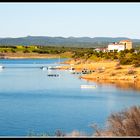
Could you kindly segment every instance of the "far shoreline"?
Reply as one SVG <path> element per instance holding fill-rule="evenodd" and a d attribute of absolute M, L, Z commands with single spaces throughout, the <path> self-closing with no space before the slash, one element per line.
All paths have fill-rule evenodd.
<path fill-rule="evenodd" d="M 67 58 L 65 55 L 61 54 L 45 54 L 31 53 L 3 53 L 3 56 L 0 57 L 1 60 L 5 60 L 16 59 L 50 59 L 57 58 L 55 59 L 60 58 Z"/>
<path fill-rule="evenodd" d="M 59 57 L 10 57 L 8 58 L 0 58 L 0 60 L 7 60 L 16 59 L 14 60 L 19 59 L 54 59 Z"/>

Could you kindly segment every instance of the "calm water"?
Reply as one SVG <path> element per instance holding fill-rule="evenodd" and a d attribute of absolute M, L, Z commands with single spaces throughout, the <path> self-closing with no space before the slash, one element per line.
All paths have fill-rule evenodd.
<path fill-rule="evenodd" d="M 59 70 L 45 71 L 41 70 L 39 67 L 43 65 L 56 65 L 59 59 L 40 59 L 42 60 L 34 59 L 21 60 L 0 60 L 0 64 L 1 64 L 7 68 L 0 71 L 0 136 L 27 136 L 31 131 L 37 133 L 46 133 L 52 135 L 59 129 L 63 131 L 68 133 L 74 130 L 84 131 L 89 134 L 93 133 L 93 129 L 89 126 L 93 123 L 95 123 L 102 127 L 103 127 L 107 118 L 112 112 L 119 111 L 127 107 L 135 105 L 140 105 L 140 92 L 132 90 L 126 90 L 118 89 L 114 86 L 108 85 L 99 85 L 97 84 L 97 88 L 93 89 L 81 89 L 80 86 L 82 84 L 95 84 L 97 83 L 90 82 L 85 81 L 78 78 L 78 75 L 73 75 L 66 71 L 57 71 Z M 60 77 L 47 77 L 47 73 L 55 73 L 60 74 Z"/>

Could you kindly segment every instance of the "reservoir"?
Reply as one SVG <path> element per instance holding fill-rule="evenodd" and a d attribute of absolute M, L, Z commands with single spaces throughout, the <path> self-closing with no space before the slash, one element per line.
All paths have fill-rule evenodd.
<path fill-rule="evenodd" d="M 68 71 L 60 70 L 43 70 L 39 68 L 42 66 L 53 66 L 58 65 L 58 59 L 20 59 L 12 60 L 0 59 L 0 65 L 2 65 L 6 68 L 0 70 L 0 136 L 28 136 L 30 132 L 34 132 L 36 134 L 40 134 L 45 133 L 49 135 L 55 135 L 56 130 L 60 130 L 65 133 L 69 133 L 75 130 L 89 134 L 93 134 L 93 129 L 91 128 L 91 124 L 96 124 L 102 128 L 104 127 L 107 119 L 111 113 L 120 111 L 126 108 L 128 108 L 134 105 L 140 105 L 140 91 L 133 89 L 125 89 L 118 88 L 113 85 L 107 84 L 100 84 L 79 79 L 79 75 L 72 74 Z M 82 85 L 88 85 L 86 84 L 96 85 L 96 88 L 84 89 L 79 88 Z M 47 74 L 58 74 L 58 77 L 48 77 Z M 61 62 L 66 59 L 60 59 Z"/>

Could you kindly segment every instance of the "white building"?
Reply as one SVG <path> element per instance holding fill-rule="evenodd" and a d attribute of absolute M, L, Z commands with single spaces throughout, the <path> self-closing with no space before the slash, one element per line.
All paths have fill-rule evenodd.
<path fill-rule="evenodd" d="M 107 52 L 109 50 L 106 48 L 97 48 L 95 49 L 94 50 L 94 51 L 99 52 Z"/>
<path fill-rule="evenodd" d="M 117 50 L 119 52 L 120 51 L 124 51 L 122 50 L 128 49 L 128 50 L 132 49 L 132 41 L 128 40 L 123 40 L 118 43 L 116 43 L 116 42 L 108 45 L 108 51 L 113 51 Z"/>
<path fill-rule="evenodd" d="M 125 45 L 124 44 L 116 43 L 111 43 L 113 44 L 109 44 L 108 47 L 108 51 L 116 51 L 114 50 L 118 51 L 122 51 L 125 50 Z"/>

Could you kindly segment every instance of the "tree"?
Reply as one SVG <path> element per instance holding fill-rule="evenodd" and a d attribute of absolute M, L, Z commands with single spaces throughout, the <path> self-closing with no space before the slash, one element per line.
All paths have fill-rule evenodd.
<path fill-rule="evenodd" d="M 30 53 L 30 51 L 26 49 L 26 50 L 23 51 L 23 53 Z"/>

